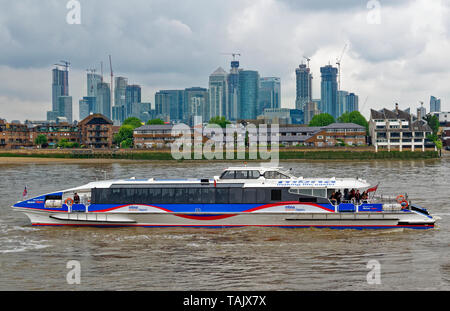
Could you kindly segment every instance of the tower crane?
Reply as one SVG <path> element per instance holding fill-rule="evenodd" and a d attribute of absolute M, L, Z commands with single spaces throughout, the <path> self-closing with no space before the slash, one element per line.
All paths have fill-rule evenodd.
<path fill-rule="evenodd" d="M 113 75 L 113 71 L 112 64 L 111 55 L 109 55 L 110 70 L 111 80 L 111 90 L 110 88 L 111 95 L 110 97 L 111 105 L 114 103 L 113 98 L 114 93 L 113 92 L 114 86 Z"/>
<path fill-rule="evenodd" d="M 307 62 L 307 67 L 309 68 L 310 67 L 309 64 L 311 59 L 309 57 L 303 56 L 304 60 L 305 58 Z"/>
<path fill-rule="evenodd" d="M 342 89 L 341 88 L 341 62 L 345 51 L 347 47 L 347 45 L 346 43 L 339 58 L 336 59 L 336 63 L 338 66 L 338 90 Z"/>
<path fill-rule="evenodd" d="M 236 56 L 241 56 L 241 54 L 239 53 L 222 53 L 220 54 L 227 55 L 232 55 L 233 59 L 234 62 L 236 60 Z"/>

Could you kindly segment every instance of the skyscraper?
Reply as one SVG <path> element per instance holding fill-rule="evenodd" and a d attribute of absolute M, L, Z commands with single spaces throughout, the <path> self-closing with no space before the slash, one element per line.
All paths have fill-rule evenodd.
<path fill-rule="evenodd" d="M 318 102 L 316 101 L 311 101 L 307 103 L 306 103 L 304 108 L 304 112 L 303 116 L 304 120 L 304 124 L 309 124 L 313 117 L 316 115 L 320 114 L 320 110 L 318 108 Z"/>
<path fill-rule="evenodd" d="M 160 118 L 166 121 L 184 121 L 183 118 L 184 90 L 159 90 L 155 95 L 155 113 L 157 118 Z"/>
<path fill-rule="evenodd" d="M 433 112 L 441 112 L 441 99 L 437 99 L 436 97 L 432 96 L 430 98 L 430 113 Z"/>
<path fill-rule="evenodd" d="M 196 116 L 201 116 L 204 122 L 210 121 L 205 119 L 207 119 L 209 115 L 209 100 L 208 91 L 206 88 L 196 87 L 186 88 L 184 92 L 184 104 L 183 104 L 185 115 L 184 119 L 191 125 L 193 125 L 195 115 Z"/>
<path fill-rule="evenodd" d="M 227 108 L 226 110 L 227 102 L 228 91 L 227 80 L 227 72 L 223 68 L 219 67 L 210 75 L 209 80 L 209 112 L 207 116 L 205 116 L 205 121 L 208 121 L 212 118 L 218 116 L 226 116 Z"/>
<path fill-rule="evenodd" d="M 111 119 L 111 96 L 109 83 L 101 82 L 97 84 L 97 88 L 96 105 L 99 113 L 105 116 L 110 119 Z"/>
<path fill-rule="evenodd" d="M 95 72 L 89 72 L 91 73 L 87 73 L 87 96 L 90 97 L 96 97 L 97 89 L 97 84 L 102 82 L 102 78 L 101 75 L 97 74 L 93 73 Z"/>
<path fill-rule="evenodd" d="M 257 115 L 263 114 L 265 108 L 280 108 L 281 86 L 281 79 L 277 77 L 261 77 L 260 80 L 260 87 L 259 89 Z"/>
<path fill-rule="evenodd" d="M 69 123 L 72 123 L 73 119 L 72 112 L 72 97 L 70 96 L 59 96 L 58 99 L 58 117 L 65 117 Z"/>
<path fill-rule="evenodd" d="M 353 93 L 349 93 L 347 96 L 346 101 L 346 107 L 345 112 L 359 111 L 359 100 L 358 96 Z"/>
<path fill-rule="evenodd" d="M 96 103 L 96 97 L 92 97 L 86 96 L 87 97 L 83 97 L 83 99 L 79 100 L 79 115 L 80 121 L 82 120 L 91 114 L 98 113 L 98 109 Z"/>
<path fill-rule="evenodd" d="M 343 90 L 339 90 L 338 93 L 338 99 L 336 113 L 336 119 L 340 117 L 343 114 L 347 112 L 347 98 L 349 94 L 348 92 Z"/>
<path fill-rule="evenodd" d="M 115 77 L 114 102 L 114 106 L 112 108 L 112 118 L 113 122 L 117 124 L 121 124 L 125 120 L 126 116 L 126 90 L 128 83 L 127 78 L 123 77 Z"/>
<path fill-rule="evenodd" d="M 296 71 L 296 109 L 303 110 L 306 103 L 310 102 L 312 99 L 312 75 L 310 72 L 310 68 L 304 64 L 300 64 Z"/>
<path fill-rule="evenodd" d="M 321 74 L 321 103 L 319 109 L 322 113 L 327 113 L 331 115 L 336 119 L 338 110 L 337 104 L 338 104 L 337 79 L 337 75 L 338 69 L 329 65 L 320 68 Z"/>
<path fill-rule="evenodd" d="M 72 98 L 69 99 L 68 69 L 68 65 L 62 70 L 57 67 L 52 70 L 52 110 L 47 112 L 47 121 L 56 121 L 57 117 L 66 117 L 69 122 L 73 121 L 72 120 Z M 68 106 L 70 103 L 70 107 Z"/>
<path fill-rule="evenodd" d="M 239 61 L 231 61 L 231 68 L 230 73 L 227 78 L 228 92 L 227 102 L 225 115 L 228 120 L 237 120 L 239 111 L 239 102 L 240 98 L 239 91 Z"/>
<path fill-rule="evenodd" d="M 238 110 L 239 112 L 238 119 L 256 119 L 257 115 L 258 98 L 260 78 L 259 79 L 259 74 L 257 71 L 249 70 L 241 70 L 239 73 L 239 103 Z"/>
<path fill-rule="evenodd" d="M 141 87 L 138 85 L 129 85 L 127 86 L 126 87 L 125 94 L 126 108 L 126 112 L 125 119 L 129 117 L 133 114 L 133 104 L 140 103 L 141 103 Z"/>
<path fill-rule="evenodd" d="M 68 71 L 67 67 L 65 70 L 61 70 L 58 68 L 54 68 L 52 71 L 52 111 L 58 111 L 58 107 L 59 103 L 58 97 L 63 96 L 69 96 L 68 72 Z"/>

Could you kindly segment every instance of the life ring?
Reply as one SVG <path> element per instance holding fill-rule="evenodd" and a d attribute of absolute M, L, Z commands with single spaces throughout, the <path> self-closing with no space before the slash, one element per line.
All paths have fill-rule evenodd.
<path fill-rule="evenodd" d="M 405 196 L 403 195 L 398 195 L 396 198 L 396 200 L 400 205 L 402 201 L 406 201 Z"/>
<path fill-rule="evenodd" d="M 68 198 L 63 202 L 67 205 L 73 206 L 72 205 L 74 204 L 74 200 L 72 198 Z"/>
<path fill-rule="evenodd" d="M 402 204 L 402 209 L 407 208 L 409 204 L 408 203 L 406 200 L 401 200 L 403 201 L 399 202 L 401 206 Z M 405 204 L 403 207 L 402 203 L 406 203 Z"/>

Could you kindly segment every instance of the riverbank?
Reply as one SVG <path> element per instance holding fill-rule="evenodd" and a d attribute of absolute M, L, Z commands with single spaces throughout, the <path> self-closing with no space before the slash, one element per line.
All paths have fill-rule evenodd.
<path fill-rule="evenodd" d="M 0 163 L 27 163 L 68 162 L 97 163 L 106 163 L 130 161 L 178 161 L 178 162 L 191 161 L 265 161 L 259 157 L 251 160 L 247 151 L 244 158 L 237 158 L 236 153 L 232 160 L 224 153 L 222 159 L 208 159 L 204 157 L 201 159 L 195 159 L 193 153 L 189 159 L 185 159 L 178 160 L 173 158 L 170 149 L 160 150 L 155 151 L 151 150 L 141 150 L 137 149 L 129 150 L 120 149 L 114 150 L 70 150 L 64 149 L 60 150 L 50 149 L 46 150 L 42 149 L 26 149 L 22 150 L 2 150 L 0 153 Z M 371 160 L 394 159 L 404 160 L 417 159 L 435 159 L 440 157 L 440 153 L 434 150 L 418 151 L 380 151 L 376 152 L 371 147 L 352 148 L 318 149 L 296 149 L 284 148 L 279 150 L 279 160 L 291 160 Z M 444 156 L 448 153 L 443 151 L 442 154 Z"/>

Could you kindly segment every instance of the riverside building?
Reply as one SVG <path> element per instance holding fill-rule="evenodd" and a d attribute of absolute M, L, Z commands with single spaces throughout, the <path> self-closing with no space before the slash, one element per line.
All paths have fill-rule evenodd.
<path fill-rule="evenodd" d="M 376 151 L 381 148 L 390 151 L 393 149 L 401 151 L 405 150 L 412 150 L 410 151 L 420 150 L 425 151 L 426 146 L 434 146 L 426 139 L 427 135 L 432 134 L 432 130 L 425 120 L 417 119 L 409 113 L 401 110 L 398 108 L 398 104 L 396 104 L 395 109 L 391 110 L 385 108 L 378 111 L 371 109 L 369 124 L 369 130 L 372 141 Z"/>

